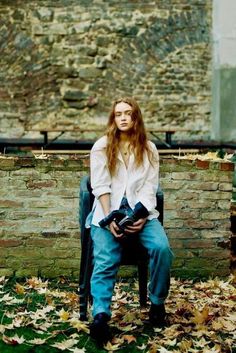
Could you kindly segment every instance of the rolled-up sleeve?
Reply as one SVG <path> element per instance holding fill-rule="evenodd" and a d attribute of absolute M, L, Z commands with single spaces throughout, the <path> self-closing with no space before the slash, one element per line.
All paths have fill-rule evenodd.
<path fill-rule="evenodd" d="M 91 184 L 91 188 L 92 186 L 94 196 L 98 199 L 101 195 L 108 193 L 111 193 L 111 178 L 107 165 L 107 158 L 105 153 L 105 149 L 99 149 L 95 147 L 91 149 L 90 162 L 90 168 Z"/>

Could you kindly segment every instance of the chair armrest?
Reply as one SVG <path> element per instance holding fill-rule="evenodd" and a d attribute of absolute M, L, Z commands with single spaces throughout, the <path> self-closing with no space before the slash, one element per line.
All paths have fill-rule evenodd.
<path fill-rule="evenodd" d="M 91 210 L 94 198 L 93 193 L 92 195 L 91 188 L 89 191 L 89 178 L 88 176 L 84 176 L 81 180 L 80 185 L 80 193 L 79 212 L 79 220 L 81 231 L 81 241 L 83 242 L 85 231 L 85 225 L 86 219 L 88 215 Z"/>

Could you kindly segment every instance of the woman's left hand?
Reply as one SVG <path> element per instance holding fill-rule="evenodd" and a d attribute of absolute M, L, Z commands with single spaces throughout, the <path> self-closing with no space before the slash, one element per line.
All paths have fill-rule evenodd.
<path fill-rule="evenodd" d="M 128 226 L 125 230 L 125 233 L 129 233 L 130 234 L 139 232 L 143 227 L 146 222 L 147 218 L 142 218 L 138 220 L 139 221 L 134 222 L 132 226 Z"/>

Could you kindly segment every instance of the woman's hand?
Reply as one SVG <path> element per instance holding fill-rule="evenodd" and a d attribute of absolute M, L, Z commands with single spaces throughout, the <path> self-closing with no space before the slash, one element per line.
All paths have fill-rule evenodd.
<path fill-rule="evenodd" d="M 146 218 L 142 218 L 135 222 L 134 222 L 132 226 L 129 226 L 125 229 L 125 233 L 131 234 L 136 233 L 140 231 L 141 231 L 141 230 L 146 222 L 147 218 L 146 216 Z"/>
<path fill-rule="evenodd" d="M 114 237 L 119 238 L 123 236 L 124 235 L 123 233 L 119 233 L 119 228 L 113 220 L 112 222 L 111 222 L 109 227 L 111 232 L 114 236 Z"/>

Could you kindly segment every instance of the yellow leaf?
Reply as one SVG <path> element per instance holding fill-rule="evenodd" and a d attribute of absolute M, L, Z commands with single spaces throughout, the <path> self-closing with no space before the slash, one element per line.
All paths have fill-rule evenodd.
<path fill-rule="evenodd" d="M 192 347 L 192 341 L 188 340 L 184 340 L 186 339 L 182 340 L 179 344 L 178 342 L 179 349 L 180 347 L 181 352 L 185 352 L 188 353 L 190 348 Z"/>
<path fill-rule="evenodd" d="M 23 286 L 17 283 L 15 286 L 15 292 L 20 295 L 21 295 L 25 294 L 25 290 Z"/>
<path fill-rule="evenodd" d="M 90 332 L 88 326 L 86 324 L 79 320 L 75 318 L 72 318 L 70 321 L 71 326 L 77 329 L 79 333 L 81 331 L 82 331 L 86 333 L 89 333 Z"/>
<path fill-rule="evenodd" d="M 62 321 L 68 321 L 70 315 L 69 312 L 68 312 L 63 309 L 61 309 L 60 313 L 59 311 L 59 316 Z"/>
<path fill-rule="evenodd" d="M 209 315 L 209 308 L 206 306 L 205 306 L 202 311 L 195 310 L 194 313 L 194 318 L 192 320 L 194 323 L 199 325 L 202 324 L 206 323 L 208 319 Z"/>
<path fill-rule="evenodd" d="M 104 349 L 105 349 L 110 352 L 113 351 L 115 351 L 119 349 L 120 347 L 120 345 L 118 344 L 113 345 L 109 340 L 108 342 L 105 346 L 104 344 Z"/>

